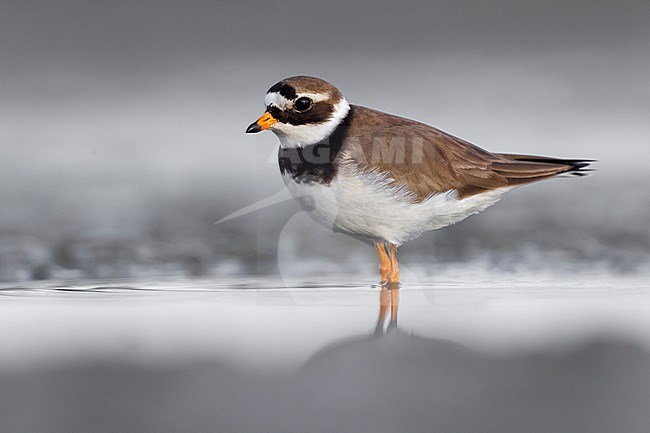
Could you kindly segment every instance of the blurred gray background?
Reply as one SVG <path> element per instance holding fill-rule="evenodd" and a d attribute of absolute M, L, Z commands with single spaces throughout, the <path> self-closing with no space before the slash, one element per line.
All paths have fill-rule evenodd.
<path fill-rule="evenodd" d="M 373 250 L 356 241 L 325 233 L 298 215 L 298 207 L 290 200 L 216 226 L 216 220 L 283 189 L 276 162 L 277 142 L 272 134 L 244 135 L 245 127 L 262 113 L 264 92 L 279 79 L 296 74 L 316 75 L 337 84 L 349 101 L 424 121 L 491 150 L 598 159 L 598 173 L 584 180 L 555 180 L 519 189 L 484 214 L 435 234 L 430 234 L 402 248 L 405 265 L 435 270 L 458 264 L 516 272 L 523 270 L 647 273 L 650 256 L 650 199 L 646 172 L 650 125 L 650 4 L 646 1 L 402 1 L 398 2 L 292 1 L 1 1 L 0 7 L 0 281 L 56 279 L 204 275 L 277 272 L 278 245 L 285 260 L 304 256 L 320 266 L 331 261 L 345 272 L 375 271 Z"/>
<path fill-rule="evenodd" d="M 650 2 L 645 1 L 308 1 L 0 0 L 0 330 L 0 430 L 11 432 L 208 431 L 263 432 L 402 431 L 649 432 L 648 277 L 650 273 L 650 198 L 646 170 L 650 131 Z M 276 196 L 284 187 L 276 162 L 277 142 L 272 134 L 245 135 L 243 130 L 262 113 L 264 92 L 279 79 L 296 74 L 316 75 L 337 84 L 349 101 L 424 121 L 490 150 L 599 160 L 595 175 L 581 179 L 559 179 L 517 189 L 483 214 L 405 245 L 401 250 L 400 327 L 372 335 L 380 308 L 379 291 L 367 288 L 377 278 L 374 248 L 324 229 L 309 220 L 290 199 L 220 224 L 214 223 L 244 207 Z"/>

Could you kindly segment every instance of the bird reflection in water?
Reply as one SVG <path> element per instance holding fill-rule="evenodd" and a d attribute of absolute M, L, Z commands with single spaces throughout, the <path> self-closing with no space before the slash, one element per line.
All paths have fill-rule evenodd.
<path fill-rule="evenodd" d="M 379 314 L 375 330 L 375 334 L 382 334 L 385 332 L 393 331 L 397 329 L 398 319 L 399 295 L 399 289 L 395 287 L 390 287 L 382 286 L 380 293 L 379 306 Z M 387 327 L 386 325 L 389 309 L 390 311 L 390 316 Z"/>

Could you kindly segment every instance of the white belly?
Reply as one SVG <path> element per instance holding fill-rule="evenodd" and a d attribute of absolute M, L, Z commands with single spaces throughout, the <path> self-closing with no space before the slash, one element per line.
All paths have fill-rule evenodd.
<path fill-rule="evenodd" d="M 414 196 L 404 187 L 391 186 L 392 179 L 383 174 L 375 173 L 362 173 L 356 170 L 354 166 L 343 166 L 329 185 L 314 183 L 297 183 L 287 174 L 283 176 L 285 183 L 292 195 L 312 218 L 330 229 L 375 240 L 384 240 L 398 245 L 420 236 L 423 232 L 440 228 L 453 224 L 485 209 L 498 201 L 502 195 L 513 187 L 500 188 L 459 200 L 455 190 L 435 195 L 419 203 L 414 202 Z"/>

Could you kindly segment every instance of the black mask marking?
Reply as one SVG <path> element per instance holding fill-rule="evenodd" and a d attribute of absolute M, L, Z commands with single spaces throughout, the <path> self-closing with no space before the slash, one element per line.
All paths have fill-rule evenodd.
<path fill-rule="evenodd" d="M 283 123 L 293 125 L 301 125 L 317 123 L 324 123 L 330 119 L 334 111 L 334 107 L 332 104 L 325 101 L 320 101 L 314 103 L 311 109 L 305 112 L 298 112 L 291 109 L 283 110 L 271 104 L 272 105 L 267 106 L 267 110 L 274 118 Z"/>

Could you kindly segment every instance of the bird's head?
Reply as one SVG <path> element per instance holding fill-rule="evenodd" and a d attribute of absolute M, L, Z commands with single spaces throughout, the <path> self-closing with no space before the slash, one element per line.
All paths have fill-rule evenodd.
<path fill-rule="evenodd" d="M 350 107 L 340 91 L 333 85 L 319 78 L 306 76 L 295 76 L 283 80 L 270 87 L 265 96 L 266 112 L 256 121 L 247 127 L 246 133 L 256 133 L 267 129 L 277 134 L 283 148 L 293 148 L 311 145 L 326 139 L 336 128 L 347 115 Z"/>

